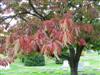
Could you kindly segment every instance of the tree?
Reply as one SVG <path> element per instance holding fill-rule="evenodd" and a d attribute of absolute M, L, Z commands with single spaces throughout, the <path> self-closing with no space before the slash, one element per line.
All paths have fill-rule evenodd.
<path fill-rule="evenodd" d="M 68 49 L 68 57 L 67 57 L 70 67 L 71 71 L 71 75 L 78 75 L 78 71 L 77 73 L 78 68 L 78 64 L 80 59 L 81 53 L 86 45 L 90 40 L 92 38 L 91 35 L 93 31 L 94 30 L 92 25 L 90 24 L 81 24 L 75 23 L 72 19 L 73 16 L 71 11 L 67 12 L 64 17 L 59 19 L 55 18 L 48 20 L 43 21 L 43 23 L 40 27 L 34 34 L 35 35 L 28 35 L 28 33 L 26 37 L 26 35 L 20 35 L 20 37 L 16 39 L 20 39 L 19 40 L 19 42 L 23 53 L 28 54 L 30 54 L 34 50 L 42 53 L 43 54 L 47 54 L 51 56 L 55 56 L 58 60 L 60 60 L 59 57 L 61 54 L 61 52 L 62 48 L 67 47 Z M 13 37 L 14 39 L 14 34 Z M 15 37 L 16 38 L 16 34 Z M 13 39 L 12 41 L 14 41 Z"/>
<path fill-rule="evenodd" d="M 80 59 L 81 53 L 84 48 L 91 38 L 92 38 L 90 34 L 92 34 L 93 30 L 94 30 L 92 25 L 91 24 L 93 18 L 97 18 L 98 14 L 98 10 L 97 9 L 99 8 L 97 2 L 100 0 L 95 1 L 87 0 L 74 0 L 76 1 L 70 0 L 39 0 L 41 1 L 35 0 L 29 0 L 25 2 L 21 2 L 20 0 L 16 0 L 12 1 L 9 5 L 9 1 L 3 1 L 1 2 L 6 4 L 8 8 L 2 9 L 1 9 L 2 11 L 0 12 L 11 11 L 16 12 L 12 15 L 8 16 L 2 16 L 1 18 L 1 22 L 2 24 L 5 23 L 5 29 L 9 28 L 9 24 L 11 21 L 11 20 L 15 18 L 20 19 L 19 23 L 26 21 L 22 24 L 26 24 L 23 26 L 19 26 L 19 28 L 17 31 L 21 30 L 23 35 L 20 35 L 20 38 L 18 38 L 22 49 L 24 53 L 29 53 L 33 50 L 37 50 L 42 53 L 44 54 L 48 54 L 52 56 L 56 56 L 58 60 L 60 60 L 58 56 L 62 55 L 61 54 L 61 51 L 63 47 L 67 47 L 68 49 L 69 54 L 68 56 L 68 60 L 71 70 L 71 75 L 78 75 L 77 71 L 79 59 Z M 36 17 L 42 21 L 43 22 L 39 24 L 42 26 L 37 27 L 36 31 L 33 33 L 31 33 L 31 35 L 26 33 L 28 30 L 30 34 L 30 32 L 33 30 L 30 28 L 34 28 L 34 26 L 37 26 L 38 21 L 34 24 L 33 25 L 34 21 L 27 21 L 29 17 L 32 19 L 31 17 Z M 6 20 L 9 18 L 11 18 L 10 22 L 7 23 Z M 86 19 L 88 19 L 87 21 L 83 21 Z M 25 29 L 26 31 L 25 33 L 24 34 Z M 24 35 L 27 34 L 27 36 Z M 24 44 L 27 43 L 27 45 Z M 71 10 L 73 11 L 68 11 Z M 96 5 L 97 7 L 95 7 Z M 67 15 L 66 13 L 67 11 Z M 31 15 L 28 15 L 29 14 Z"/>
<path fill-rule="evenodd" d="M 71 12 L 68 12 L 65 17 L 59 20 L 53 19 L 45 21 L 44 20 L 43 27 L 42 29 L 38 29 L 40 30 L 35 34 L 39 33 L 41 34 L 40 35 L 36 35 L 38 42 L 39 43 L 41 43 L 41 45 L 40 49 L 43 49 L 41 50 L 44 54 L 46 53 L 47 55 L 47 53 L 51 55 L 54 54 L 56 56 L 57 56 L 56 54 L 60 55 L 61 54 L 61 50 L 63 47 L 67 47 L 68 49 L 69 54 L 68 56 L 68 60 L 71 70 L 71 75 L 78 75 L 77 71 L 79 59 L 80 59 L 81 53 L 84 48 L 88 42 L 91 37 L 92 36 L 88 36 L 86 35 L 90 35 L 93 30 L 93 26 L 89 24 L 77 24 L 73 22 Z M 42 35 L 39 39 L 39 37 L 42 33 L 39 32 L 42 32 L 42 30 L 45 35 Z M 46 42 L 45 40 L 47 39 L 44 40 L 44 38 L 48 38 Z M 40 39 L 41 41 L 41 42 L 39 41 Z"/>

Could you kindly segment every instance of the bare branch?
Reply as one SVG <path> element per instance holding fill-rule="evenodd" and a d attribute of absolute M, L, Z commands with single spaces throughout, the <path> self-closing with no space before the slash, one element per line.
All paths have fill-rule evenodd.
<path fill-rule="evenodd" d="M 35 13 L 36 14 L 39 16 L 41 16 L 39 17 L 43 20 L 45 20 L 45 17 L 43 16 L 39 13 L 37 11 L 33 5 L 31 0 L 29 0 L 29 4 Z"/>
<path fill-rule="evenodd" d="M 39 18 L 41 18 L 39 16 L 30 12 L 26 11 L 24 12 L 18 13 L 14 15 L 6 16 L 3 17 L 0 22 L 1 23 L 8 19 L 17 17 L 22 15 L 23 14 L 29 14 L 33 16 L 35 16 Z M 21 19 L 23 18 L 21 17 L 20 17 Z"/>
<path fill-rule="evenodd" d="M 13 19 L 13 17 L 9 22 L 9 24 L 8 22 L 5 28 L 6 30 L 8 28 L 10 23 Z"/>

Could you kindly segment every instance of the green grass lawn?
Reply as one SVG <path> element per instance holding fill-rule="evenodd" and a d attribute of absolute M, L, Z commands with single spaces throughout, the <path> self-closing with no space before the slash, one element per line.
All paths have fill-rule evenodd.
<path fill-rule="evenodd" d="M 70 69 L 69 68 L 64 70 L 60 67 L 62 66 L 60 65 L 55 64 L 53 60 L 48 59 L 48 61 L 46 65 L 47 66 L 40 66 L 34 67 L 36 66 L 30 67 L 24 66 L 23 64 L 18 61 L 20 60 L 16 60 L 12 65 L 11 63 L 11 68 L 8 70 L 0 70 L 0 75 L 70 75 Z M 82 56 L 80 62 L 88 62 L 90 65 L 84 68 L 85 69 L 81 72 L 79 72 L 79 75 L 83 74 L 86 75 L 100 75 L 100 54 L 99 57 L 96 53 L 94 54 L 88 54 L 84 56 Z"/>

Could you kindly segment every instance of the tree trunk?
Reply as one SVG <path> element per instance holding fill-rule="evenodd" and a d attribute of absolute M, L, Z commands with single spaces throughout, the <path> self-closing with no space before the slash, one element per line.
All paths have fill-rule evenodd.
<path fill-rule="evenodd" d="M 71 71 L 71 75 L 78 75 L 78 69 L 77 68 L 79 67 L 75 66 L 77 67 L 70 67 Z"/>
<path fill-rule="evenodd" d="M 78 75 L 78 64 L 80 59 L 81 53 L 84 47 L 85 46 L 77 46 L 76 52 L 75 54 L 75 50 L 74 47 L 70 46 L 69 48 L 70 54 L 68 60 L 70 66 L 71 74 L 72 75 Z"/>
<path fill-rule="evenodd" d="M 78 75 L 78 62 L 73 61 L 75 62 L 71 61 L 69 62 L 70 70 L 70 75 Z"/>

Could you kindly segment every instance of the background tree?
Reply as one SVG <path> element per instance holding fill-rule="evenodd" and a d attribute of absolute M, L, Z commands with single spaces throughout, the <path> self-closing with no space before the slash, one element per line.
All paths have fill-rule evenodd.
<path fill-rule="evenodd" d="M 73 10 L 74 12 L 74 17 L 76 21 L 80 21 L 81 22 L 86 16 L 86 18 L 92 20 L 95 16 L 95 18 L 100 16 L 98 16 L 99 14 L 98 15 L 99 9 L 98 11 L 99 7 L 99 0 L 79 0 L 81 1 L 77 0 L 72 1 L 74 0 L 39 0 L 41 1 L 35 0 L 6 0 L 8 1 L 4 0 L 0 0 L 0 16 L 1 14 L 0 22 L 6 30 L 10 25 L 11 21 L 14 21 L 12 20 L 16 19 L 18 24 L 19 20 L 20 22 L 24 21 L 27 22 L 27 16 L 29 16 L 34 17 L 34 16 L 42 20 L 50 19 L 51 18 L 58 15 L 61 16 L 69 10 Z M 2 15 L 5 13 L 7 15 Z M 5 23 L 5 27 L 4 25 Z"/>

